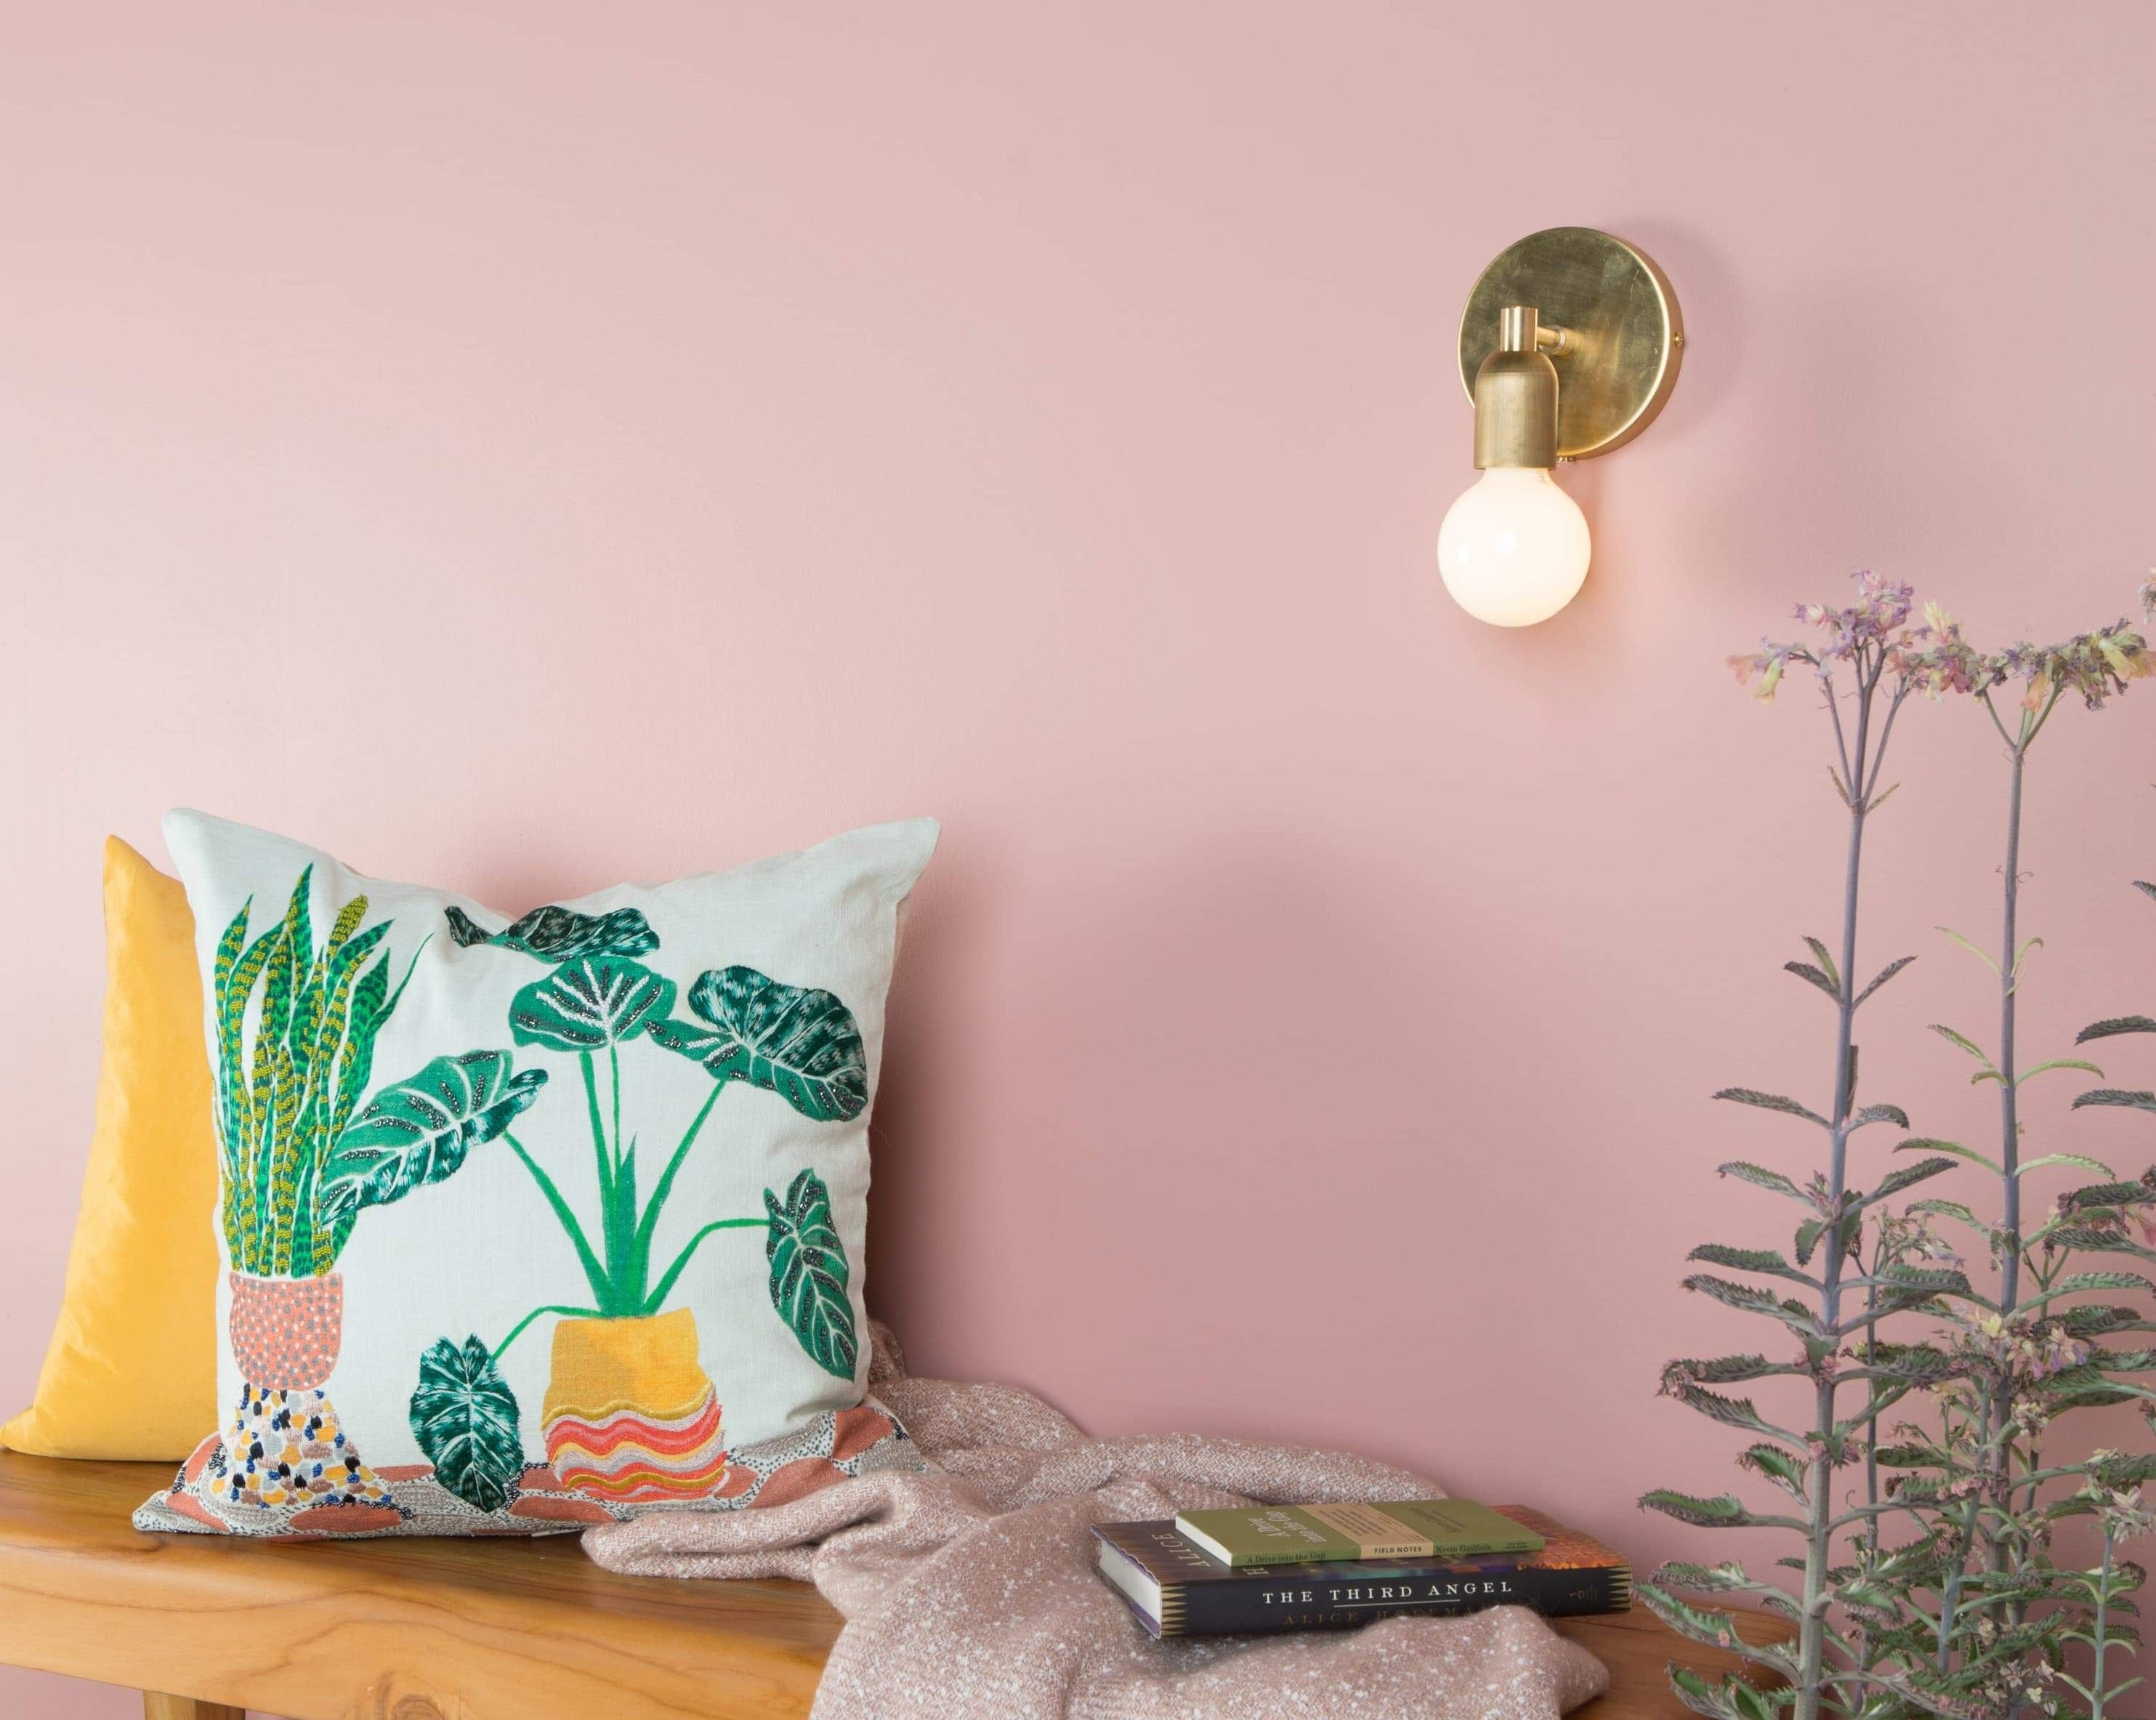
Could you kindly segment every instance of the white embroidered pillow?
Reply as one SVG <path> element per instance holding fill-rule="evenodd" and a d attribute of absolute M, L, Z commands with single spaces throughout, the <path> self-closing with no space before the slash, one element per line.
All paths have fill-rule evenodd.
<path fill-rule="evenodd" d="M 136 1518 L 138 1527 L 282 1535 L 544 1532 L 663 1508 L 773 1504 L 863 1467 L 915 1462 L 901 1429 L 864 1396 L 869 1359 L 861 1270 L 869 1177 L 868 1127 L 901 906 L 934 848 L 936 824 L 923 819 L 857 830 L 798 854 L 656 886 L 626 886 L 511 918 L 451 894 L 366 879 L 302 845 L 187 811 L 164 822 L 196 917 L 220 1156 L 223 1425 Z"/>

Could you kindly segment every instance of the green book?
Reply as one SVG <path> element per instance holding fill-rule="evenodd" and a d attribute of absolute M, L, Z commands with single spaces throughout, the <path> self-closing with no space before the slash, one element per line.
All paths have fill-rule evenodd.
<path fill-rule="evenodd" d="M 1178 1512 L 1174 1522 L 1182 1537 L 1222 1563 L 1237 1568 L 1314 1562 L 1464 1557 L 1500 1553 L 1538 1553 L 1544 1538 L 1509 1517 L 1473 1502 L 1454 1497 L 1403 1502 L 1253 1507 Z"/>

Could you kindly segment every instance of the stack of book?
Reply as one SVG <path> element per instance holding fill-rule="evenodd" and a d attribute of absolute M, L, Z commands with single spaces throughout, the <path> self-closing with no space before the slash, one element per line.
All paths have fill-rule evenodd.
<path fill-rule="evenodd" d="M 1630 1605 L 1632 1576 L 1629 1562 L 1596 1541 L 1525 1507 L 1441 1499 L 1370 1505 L 1274 1507 L 1182 1512 L 1175 1519 L 1096 1525 L 1097 1569 L 1154 1638 L 1349 1626 L 1399 1615 L 1445 1616 L 1502 1605 L 1525 1605 L 1548 1617 L 1625 1611 Z"/>

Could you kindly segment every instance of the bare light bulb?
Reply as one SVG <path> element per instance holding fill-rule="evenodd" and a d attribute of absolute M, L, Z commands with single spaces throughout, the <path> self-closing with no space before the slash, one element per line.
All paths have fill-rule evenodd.
<path fill-rule="evenodd" d="M 1441 524 L 1438 542 L 1439 568 L 1448 593 L 1468 614 L 1489 624 L 1517 627 L 1537 624 L 1556 614 L 1578 594 L 1588 571 L 1591 549 L 1589 526 L 1579 507 L 1544 468 L 1492 466 L 1452 505 Z"/>

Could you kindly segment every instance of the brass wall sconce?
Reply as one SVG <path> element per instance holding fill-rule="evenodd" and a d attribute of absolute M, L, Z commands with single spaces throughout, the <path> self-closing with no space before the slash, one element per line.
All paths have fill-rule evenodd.
<path fill-rule="evenodd" d="M 1684 343 L 1681 313 L 1669 282 L 1652 260 L 1625 242 L 1591 228 L 1566 227 L 1543 230 L 1513 244 L 1487 267 L 1472 290 L 1459 331 L 1460 376 L 1475 405 L 1475 465 L 1484 475 L 1450 509 L 1439 531 L 1438 559 L 1445 588 L 1468 614 L 1492 624 L 1522 627 L 1549 619 L 1575 597 L 1587 574 L 1592 545 L 1584 514 L 1553 478 L 1554 465 L 1607 453 L 1639 434 L 1656 417 L 1675 386 Z"/>

